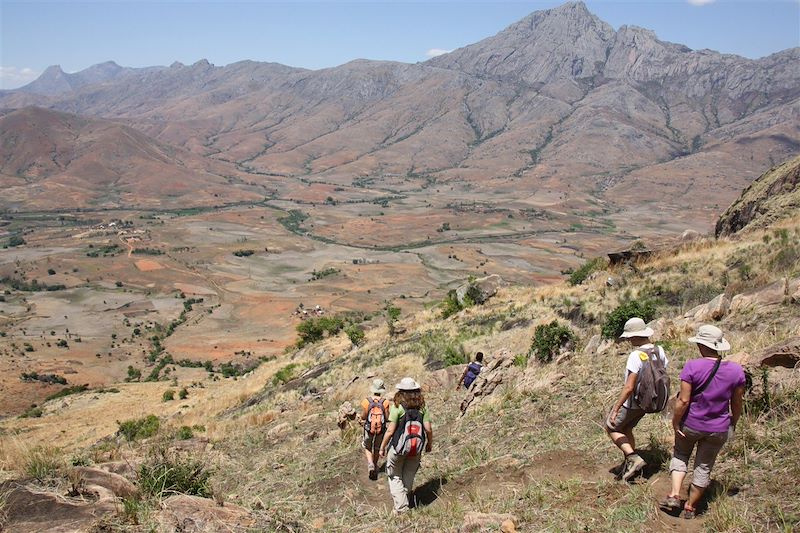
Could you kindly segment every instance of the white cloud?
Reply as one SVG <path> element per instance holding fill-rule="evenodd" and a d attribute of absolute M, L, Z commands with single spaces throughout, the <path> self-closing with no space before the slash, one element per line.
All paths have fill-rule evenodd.
<path fill-rule="evenodd" d="M 36 79 L 41 73 L 27 67 L 20 68 L 13 66 L 0 66 L 0 89 L 12 89 L 20 87 Z"/>
<path fill-rule="evenodd" d="M 695 6 L 702 6 L 713 3 L 717 0 L 687 0 L 688 3 Z"/>
<path fill-rule="evenodd" d="M 448 50 L 437 48 L 433 48 L 428 50 L 425 54 L 427 57 L 431 58 L 446 54 L 452 52 L 452 50 Z"/>

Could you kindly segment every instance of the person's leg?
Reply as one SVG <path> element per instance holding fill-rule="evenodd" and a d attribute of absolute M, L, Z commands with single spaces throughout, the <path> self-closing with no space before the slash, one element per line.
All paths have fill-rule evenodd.
<path fill-rule="evenodd" d="M 675 442 L 673 450 L 673 455 L 670 464 L 671 489 L 669 495 L 670 497 L 679 498 L 682 485 L 688 470 L 688 463 L 696 441 L 691 431 L 685 428 L 684 432 L 686 436 L 675 435 Z"/>
<path fill-rule="evenodd" d="M 413 493 L 413 485 L 415 477 L 420 465 L 421 459 L 421 455 L 406 457 L 404 463 L 402 475 L 403 484 L 409 497 L 409 504 Z"/>
<path fill-rule="evenodd" d="M 626 457 L 635 453 L 635 439 L 633 435 L 633 430 L 644 415 L 643 411 L 630 409 L 623 406 L 620 409 L 615 420 L 610 420 L 610 413 L 606 423 L 606 431 L 612 441 L 623 453 Z"/>
<path fill-rule="evenodd" d="M 386 470 L 389 488 L 392 497 L 395 512 L 401 513 L 408 510 L 408 494 L 402 476 L 405 457 L 397 455 L 394 449 L 390 448 L 386 460 Z"/>
<path fill-rule="evenodd" d="M 701 500 L 706 489 L 710 483 L 710 474 L 720 451 L 727 439 L 727 432 L 722 432 L 718 433 L 703 433 L 697 442 L 697 448 L 692 483 L 689 493 L 689 497 L 685 505 L 685 511 L 693 516 L 698 504 Z"/>

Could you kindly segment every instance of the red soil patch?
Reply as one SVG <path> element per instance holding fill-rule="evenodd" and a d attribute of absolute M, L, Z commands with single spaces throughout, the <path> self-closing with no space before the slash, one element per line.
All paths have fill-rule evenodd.
<path fill-rule="evenodd" d="M 156 261 L 149 259 L 136 260 L 135 265 L 137 269 L 144 272 L 148 272 L 162 269 L 164 268 L 161 264 Z"/>

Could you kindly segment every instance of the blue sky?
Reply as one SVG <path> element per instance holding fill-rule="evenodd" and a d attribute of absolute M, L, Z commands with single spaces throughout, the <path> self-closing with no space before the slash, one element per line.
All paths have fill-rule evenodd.
<path fill-rule="evenodd" d="M 245 59 L 268 61 L 315 69 L 338 65 L 356 58 L 380 59 L 410 62 L 423 61 L 436 52 L 455 49 L 493 34 L 535 10 L 550 8 L 563 2 L 550 1 L 523 2 L 462 0 L 385 2 L 375 1 L 249 1 L 245 2 L 169 1 L 20 2 L 0 0 L 0 88 L 11 88 L 31 81 L 49 65 L 58 64 L 69 73 L 109 59 L 133 67 L 169 64 L 176 60 L 188 64 L 204 58 L 219 66 Z M 653 29 L 661 39 L 755 58 L 800 44 L 800 0 L 716 0 L 622 1 L 588 0 L 588 9 L 616 28 L 625 23 Z"/>

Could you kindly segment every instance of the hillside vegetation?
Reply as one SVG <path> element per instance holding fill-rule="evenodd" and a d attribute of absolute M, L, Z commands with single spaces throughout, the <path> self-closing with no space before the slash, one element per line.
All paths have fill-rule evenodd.
<path fill-rule="evenodd" d="M 243 517 L 218 519 L 242 527 L 216 530 L 453 531 L 470 524 L 476 512 L 489 514 L 487 530 L 496 530 L 503 514 L 513 515 L 520 530 L 652 531 L 673 527 L 714 531 L 792 530 L 800 520 L 800 423 L 798 378 L 796 369 L 752 367 L 760 350 L 800 334 L 800 218 L 732 239 L 699 239 L 672 247 L 637 264 L 593 273 L 576 286 L 504 287 L 485 304 L 468 307 L 443 320 L 439 307 L 393 321 L 395 336 L 389 336 L 385 321 L 375 318 L 358 348 L 342 332 L 265 364 L 248 376 L 214 381 L 124 384 L 116 395 L 86 391 L 45 403 L 40 417 L 3 421 L 3 477 L 21 479 L 31 490 L 68 494 L 83 505 L 101 505 L 82 496 L 75 465 L 112 465 L 137 485 L 138 493 L 100 513 L 103 531 L 147 531 L 174 516 L 175 491 L 215 497 L 227 514 L 242 508 Z M 753 382 L 736 441 L 724 449 L 714 473 L 715 483 L 706 512 L 695 522 L 682 522 L 657 511 L 657 500 L 665 494 L 671 437 L 669 422 L 652 415 L 638 426 L 639 449 L 650 464 L 645 477 L 630 485 L 616 482 L 608 470 L 620 460 L 602 429 L 602 420 L 621 385 L 626 347 L 600 338 L 600 329 L 620 303 L 649 302 L 655 312 L 658 340 L 670 353 L 673 384 L 683 363 L 696 352 L 685 340 L 713 309 L 698 306 L 720 295 L 731 300 L 717 321 L 732 342 L 734 357 L 751 367 Z M 422 381 L 434 417 L 435 451 L 425 457 L 416 481 L 418 508 L 409 517 L 393 518 L 384 475 L 376 483 L 366 479 L 356 426 L 336 427 L 340 405 L 365 398 L 371 378 L 378 375 L 391 385 L 407 374 Z M 489 396 L 474 399 L 463 418 L 458 407 L 466 393 L 454 390 L 461 366 L 444 366 L 480 348 L 490 361 L 508 360 L 498 371 L 500 383 Z M 570 329 L 575 337 L 544 364 L 530 352 L 535 329 L 554 321 Z M 4 483 L 6 512 L 18 530 L 39 531 L 13 504 L 20 484 Z M 162 401 L 163 391 L 189 389 L 178 401 Z M 137 413 L 144 418 L 139 423 L 117 424 Z"/>

